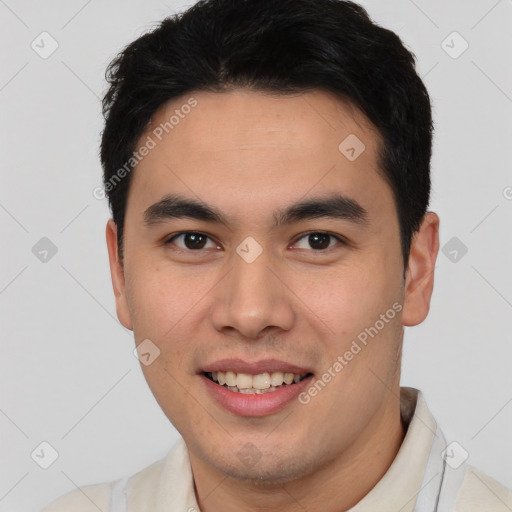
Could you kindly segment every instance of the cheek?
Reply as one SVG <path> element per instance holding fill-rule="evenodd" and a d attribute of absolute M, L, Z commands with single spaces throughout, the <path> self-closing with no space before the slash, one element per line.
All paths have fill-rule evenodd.
<path fill-rule="evenodd" d="M 386 312 L 398 298 L 396 284 L 387 279 L 385 272 L 370 270 L 371 267 L 357 269 L 351 268 L 335 276 L 331 276 L 322 292 L 316 295 L 308 291 L 308 300 L 317 299 L 317 308 L 321 315 L 337 334 L 345 333 L 351 335 L 356 331 L 364 328 L 378 320 L 380 315 Z"/>
<path fill-rule="evenodd" d="M 212 286 L 206 278 L 168 266 L 167 270 L 161 265 L 160 264 L 132 266 L 138 270 L 129 274 L 131 278 L 127 281 L 127 297 L 133 323 L 133 331 L 137 345 L 146 339 L 151 340 L 159 349 L 158 363 L 174 375 L 184 376 L 184 369 L 181 364 L 194 348 L 194 340 L 198 339 L 197 331 L 201 325 L 197 318 L 207 316 L 205 295 Z M 148 374 L 152 379 L 152 368 L 147 367 Z M 173 387 L 180 384 L 171 381 Z"/>
<path fill-rule="evenodd" d="M 164 413 L 177 428 L 188 428 L 188 415 L 193 414 L 194 404 L 187 392 L 191 376 L 183 372 L 182 361 L 189 349 L 190 336 L 182 330 L 188 326 L 183 320 L 190 308 L 188 297 L 179 292 L 181 283 L 170 273 L 164 271 L 158 266 L 142 265 L 132 266 L 138 270 L 131 273 L 126 288 L 128 301 L 132 316 L 134 336 L 137 344 L 150 340 L 157 347 L 152 349 L 157 355 L 148 366 L 141 361 L 141 368 L 148 385 Z"/>
<path fill-rule="evenodd" d="M 171 367 L 168 362 L 162 362 L 161 359 L 166 356 L 162 355 L 149 366 L 142 365 L 143 374 L 152 393 L 157 402 L 164 413 L 175 427 L 181 431 L 185 431 L 191 428 L 190 421 L 190 417 L 197 418 L 198 423 L 202 418 L 197 409 L 197 403 L 188 392 L 189 383 L 183 381 L 180 375 L 177 374 L 176 369 Z"/>
<path fill-rule="evenodd" d="M 386 268 L 383 258 L 376 256 L 373 264 L 366 264 L 359 267 L 352 266 L 339 272 L 326 282 L 322 293 L 311 293 L 311 286 L 308 295 L 308 303 L 330 329 L 326 334 L 324 347 L 327 357 L 327 367 L 335 363 L 338 357 L 346 355 L 347 365 L 342 372 L 345 377 L 337 380 L 341 382 L 346 378 L 359 380 L 368 376 L 368 368 L 382 368 L 385 374 L 392 372 L 395 366 L 396 354 L 400 341 L 401 327 L 400 316 L 401 304 L 400 281 L 396 270 Z"/>
<path fill-rule="evenodd" d="M 189 293 L 190 288 L 180 281 L 178 276 L 163 269 L 157 265 L 143 264 L 133 266 L 133 271 L 128 274 L 126 290 L 128 303 L 133 321 L 135 338 L 138 341 L 145 338 L 163 340 L 168 332 L 177 326 L 191 306 L 189 304 L 193 299 L 193 294 Z"/>

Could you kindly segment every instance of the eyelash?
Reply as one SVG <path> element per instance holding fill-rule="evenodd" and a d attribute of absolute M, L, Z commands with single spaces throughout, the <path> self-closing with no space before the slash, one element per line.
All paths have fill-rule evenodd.
<path fill-rule="evenodd" d="M 293 244 L 295 244 L 302 239 L 314 234 L 318 234 L 328 236 L 338 241 L 340 246 L 344 246 L 348 245 L 347 241 L 338 235 L 333 234 L 329 232 L 323 231 L 311 231 L 301 235 Z M 211 237 L 203 232 L 197 231 L 184 231 L 176 233 L 169 238 L 165 240 L 164 245 L 174 245 L 173 241 L 178 238 L 185 235 L 190 234 L 202 235 L 208 239 L 213 241 Z M 176 250 L 184 252 L 193 253 L 200 253 L 204 252 L 202 248 L 197 250 L 191 249 L 178 247 Z M 332 249 L 334 247 L 328 247 L 325 249 L 311 249 L 311 251 L 318 253 L 326 252 Z"/>

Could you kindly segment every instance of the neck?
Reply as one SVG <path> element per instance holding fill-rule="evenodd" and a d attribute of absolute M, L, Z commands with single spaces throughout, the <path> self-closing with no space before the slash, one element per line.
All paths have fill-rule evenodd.
<path fill-rule="evenodd" d="M 259 482 L 241 481 L 221 473 L 207 465 L 189 451 L 197 499 L 201 512 L 211 512 L 222 510 L 226 512 L 264 511 L 275 510 L 289 512 L 301 509 L 310 512 L 337 512 L 349 510 L 369 493 L 390 467 L 399 450 L 405 435 L 405 429 L 402 423 L 400 413 L 400 403 L 391 392 L 389 401 L 350 447 L 328 464 L 308 475 L 284 484 L 262 486 Z"/>

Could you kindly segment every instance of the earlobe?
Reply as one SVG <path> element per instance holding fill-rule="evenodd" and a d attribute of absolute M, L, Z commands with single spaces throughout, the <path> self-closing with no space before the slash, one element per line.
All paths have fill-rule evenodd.
<path fill-rule="evenodd" d="M 116 309 L 118 318 L 122 325 L 128 329 L 133 330 L 133 327 L 129 311 L 126 294 L 124 269 L 119 256 L 117 237 L 117 226 L 111 218 L 107 223 L 106 228 L 106 240 L 108 252 L 112 283 L 114 293 L 116 302 Z"/>
<path fill-rule="evenodd" d="M 423 219 L 420 229 L 416 232 L 411 245 L 408 268 L 406 272 L 404 306 L 401 323 L 405 326 L 413 326 L 422 322 L 428 316 L 434 281 L 434 269 L 439 247 L 439 216 L 433 212 L 427 212 Z"/>

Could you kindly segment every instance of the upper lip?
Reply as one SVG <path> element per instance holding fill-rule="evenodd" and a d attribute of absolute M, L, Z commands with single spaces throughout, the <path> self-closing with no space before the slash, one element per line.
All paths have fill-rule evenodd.
<path fill-rule="evenodd" d="M 310 370 L 287 362 L 274 359 L 268 359 L 250 362 L 234 358 L 236 359 L 222 359 L 208 364 L 201 368 L 200 372 L 205 372 L 232 371 L 236 373 L 243 373 L 251 375 L 255 375 L 263 373 L 269 373 L 278 372 L 300 374 L 309 373 Z"/>

